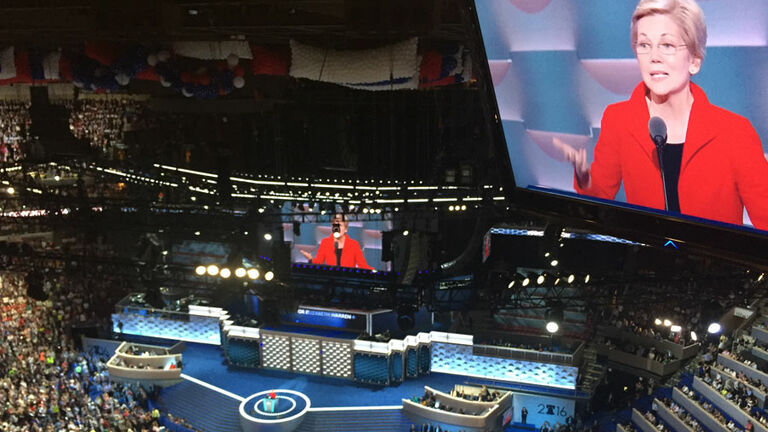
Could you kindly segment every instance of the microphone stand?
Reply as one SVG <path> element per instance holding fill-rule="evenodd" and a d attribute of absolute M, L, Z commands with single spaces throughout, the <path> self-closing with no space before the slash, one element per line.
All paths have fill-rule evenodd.
<path fill-rule="evenodd" d="M 661 174 L 663 188 L 665 209 L 667 211 L 669 211 L 669 204 L 666 185 L 666 180 L 664 166 L 663 161 L 663 157 L 664 143 L 655 143 L 656 145 L 657 152 Z"/>

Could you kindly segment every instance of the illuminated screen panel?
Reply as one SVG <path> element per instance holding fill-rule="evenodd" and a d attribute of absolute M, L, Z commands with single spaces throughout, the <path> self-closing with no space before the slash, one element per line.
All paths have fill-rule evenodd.
<path fill-rule="evenodd" d="M 649 31 L 650 54 L 636 54 L 630 39 L 630 21 L 638 2 L 605 0 L 484 0 L 475 2 L 505 138 L 517 186 L 585 198 L 599 198 L 647 210 L 674 208 L 674 202 L 666 206 L 657 149 L 648 131 L 649 112 L 645 89 L 659 95 L 688 85 L 663 87 L 672 79 L 687 81 L 691 68 L 673 69 L 690 54 L 676 24 L 657 33 L 671 39 L 667 41 Z M 764 79 L 768 64 L 768 3 L 761 0 L 744 0 L 736 8 L 727 0 L 700 1 L 708 33 L 705 58 L 691 80 L 701 91 L 692 88 L 693 103 L 688 122 L 676 131 L 669 125 L 668 143 L 661 150 L 668 169 L 678 166 L 678 188 L 668 184 L 668 202 L 677 193 L 680 214 L 722 223 L 768 229 L 768 163 L 766 157 L 768 130 L 768 80 Z M 568 149 L 584 153 L 590 179 L 576 188 L 573 165 L 564 157 Z"/>
<path fill-rule="evenodd" d="M 367 318 L 366 314 L 338 309 L 338 310 L 305 306 L 299 306 L 296 312 L 281 314 L 281 320 L 285 323 L 293 325 L 320 327 L 361 332 L 366 331 L 367 325 Z"/>
<path fill-rule="evenodd" d="M 291 263 L 312 263 L 321 265 L 336 266 L 383 271 L 390 271 L 391 262 L 382 262 L 382 232 L 392 230 L 392 220 L 358 220 L 353 216 L 346 215 L 334 218 L 329 215 L 317 222 L 288 222 L 283 224 L 284 240 L 291 245 Z"/>

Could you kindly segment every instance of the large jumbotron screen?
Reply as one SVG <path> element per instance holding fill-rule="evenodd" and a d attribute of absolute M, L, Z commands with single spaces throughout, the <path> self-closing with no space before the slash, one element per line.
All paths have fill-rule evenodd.
<path fill-rule="evenodd" d="M 761 0 L 701 0 L 697 3 L 703 12 L 707 35 L 705 53 L 699 67 L 691 67 L 690 41 L 702 39 L 687 35 L 679 20 L 672 24 L 647 21 L 634 46 L 630 37 L 630 26 L 637 0 L 476 0 L 476 8 L 504 134 L 517 187 L 589 199 L 723 225 L 768 229 L 768 112 L 768 2 Z M 649 136 L 649 117 L 659 106 L 649 93 L 668 84 L 674 93 L 673 79 L 689 79 L 695 86 L 683 85 L 691 92 L 689 120 L 676 123 L 684 128 L 669 127 L 667 143 L 662 143 L 662 164 L 679 164 L 677 191 L 679 213 L 664 211 L 674 207 L 665 202 L 661 172 L 658 147 Z M 563 149 L 562 142 L 584 157 L 590 177 L 583 185 L 575 178 L 575 167 Z M 682 143 L 681 154 L 668 160 L 676 145 Z M 607 107 L 627 100 L 622 106 Z M 674 194 L 674 185 L 665 187 Z M 658 0 L 656 4 L 676 3 Z"/>
<path fill-rule="evenodd" d="M 392 230 L 392 220 L 362 218 L 352 214 L 330 214 L 316 217 L 314 221 L 307 217 L 300 222 L 298 216 L 296 222 L 283 222 L 284 241 L 291 245 L 291 262 L 314 264 L 333 267 L 340 267 L 384 271 L 389 271 L 392 263 L 382 261 L 382 244 L 383 232 Z"/>

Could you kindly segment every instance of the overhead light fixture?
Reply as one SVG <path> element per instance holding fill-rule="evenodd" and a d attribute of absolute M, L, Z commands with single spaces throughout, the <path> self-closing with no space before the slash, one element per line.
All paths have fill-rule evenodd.
<path fill-rule="evenodd" d="M 586 284 L 590 282 L 591 276 L 588 274 L 587 274 L 584 279 L 584 283 Z"/>
<path fill-rule="evenodd" d="M 553 334 L 557 332 L 559 329 L 559 325 L 557 322 L 551 321 L 547 323 L 545 327 L 548 332 Z"/>
<path fill-rule="evenodd" d="M 213 276 L 214 276 L 218 275 L 219 271 L 219 267 L 216 265 L 212 264 L 207 267 L 207 271 L 208 275 Z"/>
<path fill-rule="evenodd" d="M 272 235 L 269 233 L 265 233 L 264 235 L 264 239 L 268 241 L 271 241 L 272 239 Z"/>
<path fill-rule="evenodd" d="M 407 236 L 409 235 L 409 231 L 408 230 L 404 230 L 402 234 L 404 235 L 402 236 Z"/>
<path fill-rule="evenodd" d="M 195 268 L 195 272 L 198 276 L 202 276 L 206 274 L 206 267 L 202 265 L 200 265 Z"/>
<path fill-rule="evenodd" d="M 242 267 L 238 267 L 235 271 L 235 276 L 239 278 L 241 278 L 245 277 L 247 273 L 246 269 Z"/>
<path fill-rule="evenodd" d="M 681 332 L 682 328 L 680 325 L 671 325 L 670 330 L 673 332 Z"/>
<path fill-rule="evenodd" d="M 507 287 L 509 289 L 513 288 L 515 284 L 515 281 L 513 280 L 511 281 L 510 281 Z"/>
<path fill-rule="evenodd" d="M 658 318 L 657 317 L 654 321 L 654 324 L 658 326 L 658 325 L 662 325 L 662 320 Z"/>
<path fill-rule="evenodd" d="M 537 277 L 537 281 L 536 279 L 537 284 L 542 285 L 545 281 L 546 278 L 544 274 L 542 273 Z"/>
<path fill-rule="evenodd" d="M 525 287 L 529 285 L 530 283 L 530 279 L 529 277 L 525 277 L 522 282 L 522 286 Z"/>
<path fill-rule="evenodd" d="M 550 263 L 552 267 L 556 267 L 559 263 L 560 262 L 556 259 L 553 259 Z"/>
<path fill-rule="evenodd" d="M 691 340 L 695 342 L 698 341 L 698 337 L 695 331 L 692 331 L 691 330 L 690 335 Z"/>
<path fill-rule="evenodd" d="M 271 281 L 274 277 L 274 273 L 271 271 L 267 271 L 264 275 L 264 279 L 267 281 Z"/>
<path fill-rule="evenodd" d="M 257 268 L 251 268 L 247 270 L 247 276 L 250 278 L 248 279 L 257 280 L 260 274 Z"/>
<path fill-rule="evenodd" d="M 221 277 L 226 279 L 230 277 L 231 275 L 231 270 L 228 268 L 222 268 L 219 273 Z"/>
<path fill-rule="evenodd" d="M 567 281 L 569 284 L 574 282 L 575 278 L 575 276 L 574 274 L 570 274 L 567 279 Z"/>
<path fill-rule="evenodd" d="M 6 190 L 9 195 L 11 195 L 15 194 L 15 188 L 13 187 L 8 187 Z"/>
<path fill-rule="evenodd" d="M 709 334 L 715 334 L 719 333 L 722 329 L 721 325 L 716 322 L 712 322 L 714 323 L 710 323 L 707 330 Z"/>
<path fill-rule="evenodd" d="M 670 327 L 672 324 L 670 320 L 668 319 L 664 319 L 663 321 L 663 325 L 666 327 Z"/>

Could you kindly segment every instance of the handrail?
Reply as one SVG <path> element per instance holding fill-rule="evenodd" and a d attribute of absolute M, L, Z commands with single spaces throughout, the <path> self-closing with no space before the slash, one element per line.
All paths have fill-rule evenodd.
<path fill-rule="evenodd" d="M 676 427 L 679 427 L 686 431 L 693 432 L 693 428 L 685 422 L 667 406 L 661 401 L 655 398 L 654 401 L 659 408 L 657 412 L 659 416 L 665 421 L 670 424 L 674 424 L 673 430 L 680 430 Z"/>
<path fill-rule="evenodd" d="M 476 355 L 505 358 L 511 359 L 533 361 L 576 366 L 574 362 L 574 355 L 570 354 L 563 354 L 519 348 L 475 344 L 473 347 L 473 354 Z"/>

